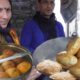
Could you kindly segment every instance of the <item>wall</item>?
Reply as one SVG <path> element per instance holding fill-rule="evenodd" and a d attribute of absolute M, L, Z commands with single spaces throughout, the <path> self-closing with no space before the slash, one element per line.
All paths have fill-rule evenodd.
<path fill-rule="evenodd" d="M 26 19 L 27 20 L 32 18 L 32 17 L 35 13 L 35 0 L 12 0 L 13 14 L 12 22 L 14 27 L 15 27 L 19 35 L 20 35 L 21 30 L 23 25 Z"/>

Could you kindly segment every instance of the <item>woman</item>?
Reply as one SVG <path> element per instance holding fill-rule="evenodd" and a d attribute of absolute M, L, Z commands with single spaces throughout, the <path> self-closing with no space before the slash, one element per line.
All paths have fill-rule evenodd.
<path fill-rule="evenodd" d="M 12 7 L 11 0 L 0 0 L 0 43 L 4 44 L 8 42 L 11 43 L 14 41 L 18 44 L 19 44 L 17 35 L 16 35 L 15 31 L 12 27 L 10 22 L 12 15 Z M 13 38 L 14 36 L 15 38 L 16 39 Z"/>

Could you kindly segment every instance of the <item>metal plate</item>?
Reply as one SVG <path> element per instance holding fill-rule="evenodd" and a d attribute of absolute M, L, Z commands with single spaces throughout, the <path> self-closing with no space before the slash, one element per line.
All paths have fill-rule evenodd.
<path fill-rule="evenodd" d="M 49 40 L 45 42 L 38 47 L 36 49 L 33 54 L 33 64 L 36 65 L 40 62 L 46 59 L 54 59 L 57 53 L 66 49 L 66 45 L 67 45 L 70 38 L 65 38 L 61 37 L 63 38 L 58 38 Z"/>

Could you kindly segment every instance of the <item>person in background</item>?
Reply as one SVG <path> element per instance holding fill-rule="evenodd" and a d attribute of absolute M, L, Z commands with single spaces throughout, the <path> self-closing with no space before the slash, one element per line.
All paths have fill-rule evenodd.
<path fill-rule="evenodd" d="M 36 13 L 30 21 L 25 22 L 25 23 L 22 30 L 21 35 L 20 41 L 22 46 L 23 46 L 29 49 L 32 53 L 33 54 L 35 49 L 41 44 L 46 41 L 50 39 L 53 39 L 59 37 L 63 37 L 65 36 L 62 24 L 56 20 L 55 14 L 53 12 L 55 5 L 55 0 L 37 0 L 37 6 L 36 10 L 37 9 Z M 38 72 L 34 69 L 33 69 L 30 75 L 27 79 L 28 80 L 35 80 L 33 76 L 37 77 L 34 75 L 41 76 L 38 78 L 36 79 L 38 80 L 48 80 L 48 77 L 47 79 L 43 77 L 45 76 L 36 75 L 38 74 L 36 73 Z"/>
<path fill-rule="evenodd" d="M 37 0 L 37 9 L 36 13 L 31 20 L 30 20 L 26 22 L 25 23 L 22 30 L 21 35 L 20 41 L 22 46 L 26 47 L 27 48 L 33 53 L 34 51 L 39 45 L 48 40 L 51 39 L 59 37 L 63 37 L 65 36 L 62 24 L 56 20 L 55 14 L 53 13 L 54 7 L 55 5 L 54 0 Z"/>
<path fill-rule="evenodd" d="M 12 7 L 11 0 L 0 0 L 0 44 L 3 44 L 15 42 L 17 44 L 19 44 L 17 34 L 15 30 L 12 26 L 10 22 L 11 21 L 12 13 Z M 14 36 L 15 38 L 16 39 L 13 38 Z"/>

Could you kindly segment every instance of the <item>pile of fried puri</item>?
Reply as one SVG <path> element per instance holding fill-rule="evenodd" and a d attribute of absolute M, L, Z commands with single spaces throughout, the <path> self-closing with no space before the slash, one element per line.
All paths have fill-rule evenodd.
<path fill-rule="evenodd" d="M 37 64 L 36 69 L 43 74 L 47 75 L 48 76 L 53 80 L 80 80 L 80 37 L 75 37 L 77 38 L 70 39 L 66 47 L 66 50 L 64 51 L 62 51 L 58 53 L 57 53 L 55 62 L 54 60 L 47 59 Z"/>

